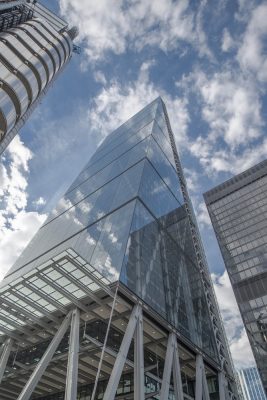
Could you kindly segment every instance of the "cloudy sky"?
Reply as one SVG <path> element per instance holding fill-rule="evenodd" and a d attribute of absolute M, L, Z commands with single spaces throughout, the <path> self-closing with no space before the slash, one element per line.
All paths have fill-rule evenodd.
<path fill-rule="evenodd" d="M 254 361 L 246 337 L 203 200 L 202 193 L 263 159 L 267 156 L 266 116 L 267 106 L 267 2 L 252 0 L 152 0 L 43 0 L 46 6 L 64 16 L 71 25 L 78 25 L 80 33 L 77 43 L 82 47 L 82 54 L 75 56 L 25 126 L 6 151 L 0 165 L 0 277 L 5 274 L 44 220 L 46 216 L 87 161 L 99 142 L 106 135 L 159 95 L 165 100 L 197 215 L 207 252 L 209 263 L 236 365 L 240 367 L 252 365 Z"/>

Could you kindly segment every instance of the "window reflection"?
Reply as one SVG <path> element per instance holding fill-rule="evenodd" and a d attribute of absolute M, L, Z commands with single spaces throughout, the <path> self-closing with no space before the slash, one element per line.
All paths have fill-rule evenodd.
<path fill-rule="evenodd" d="M 216 357 L 215 344 L 205 296 L 199 271 L 187 252 L 188 246 L 187 242 L 191 241 L 190 228 L 184 208 L 180 206 L 164 215 L 158 220 L 154 219 L 149 210 L 137 200 L 126 252 L 120 277 L 121 281 L 156 311 L 170 322 L 185 336 L 212 356 Z"/>

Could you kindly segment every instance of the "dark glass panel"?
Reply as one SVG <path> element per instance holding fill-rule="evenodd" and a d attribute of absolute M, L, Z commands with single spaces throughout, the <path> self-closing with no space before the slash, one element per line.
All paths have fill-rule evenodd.
<path fill-rule="evenodd" d="M 148 147 L 150 142 L 150 137 L 142 141 L 118 158 L 112 162 L 95 174 L 89 177 L 73 189 L 68 191 L 64 197 L 67 198 L 73 203 L 78 201 L 93 192 L 106 183 L 117 176 L 142 159 L 146 156 Z M 90 170 L 87 170 L 88 174 L 90 173 Z M 74 182 L 81 181 L 79 179 Z M 83 174 L 83 179 L 85 176 Z"/>
<path fill-rule="evenodd" d="M 119 137 L 124 135 L 127 131 L 133 132 L 138 130 L 152 121 L 155 117 L 156 110 L 160 101 L 161 100 L 157 99 L 156 100 L 143 109 L 138 113 L 136 114 L 117 129 L 110 134 L 108 136 L 99 147 L 99 150 L 102 150 L 102 148 L 110 144 L 114 141 Z"/>
<path fill-rule="evenodd" d="M 22 265 L 64 241 L 98 220 L 102 218 L 108 213 L 129 201 L 137 195 L 140 183 L 144 162 L 142 161 L 106 185 L 101 188 L 93 194 L 80 202 L 73 207 L 69 208 L 69 204 L 64 198 L 60 201 L 56 211 L 62 211 L 62 214 L 52 220 L 41 228 L 21 256 L 16 264 L 16 269 L 18 264 Z"/>
<path fill-rule="evenodd" d="M 143 174 L 139 192 L 139 196 L 144 202 L 152 213 L 158 218 L 164 215 L 180 206 L 179 202 L 177 200 L 168 188 L 164 182 L 150 163 L 146 160 Z"/>
<path fill-rule="evenodd" d="M 155 119 L 153 126 L 152 134 L 158 144 L 165 155 L 173 166 L 175 169 L 175 164 L 173 151 L 171 145 L 169 137 L 166 137 L 163 133 L 156 120 Z"/>
<path fill-rule="evenodd" d="M 188 247 L 187 242 L 191 240 L 189 224 L 183 207 L 179 207 L 163 216 L 159 220 L 155 220 L 146 208 L 138 201 L 135 210 L 126 252 L 120 277 L 121 282 L 125 285 L 176 328 L 186 337 L 210 355 L 216 357 L 215 343 L 205 296 L 199 270 L 185 251 Z"/>
<path fill-rule="evenodd" d="M 151 138 L 148 154 L 148 157 L 157 171 L 158 173 L 171 190 L 176 197 L 180 204 L 183 204 L 183 199 L 182 195 L 179 181 L 178 176 L 175 169 L 169 162 L 165 155 L 160 148 L 153 138 Z"/>
<path fill-rule="evenodd" d="M 98 270 L 102 277 L 107 279 L 111 282 L 118 280 L 122 262 L 124 255 L 130 228 L 135 202 L 134 200 L 105 218 L 83 230 L 65 241 L 50 249 L 45 246 L 41 249 L 39 239 L 36 235 L 31 243 L 31 248 L 38 247 L 38 251 L 35 255 L 32 250 L 30 254 L 25 250 L 14 265 L 10 272 L 18 269 L 28 262 L 29 264 L 24 269 L 25 273 L 31 270 L 68 249 L 71 249 L 91 265 Z M 30 261 L 36 256 L 35 260 L 31 262 Z M 47 252 L 43 255 L 41 254 Z"/>
<path fill-rule="evenodd" d="M 78 177 L 73 183 L 69 189 L 70 191 L 77 186 L 82 182 L 98 172 L 115 160 L 131 149 L 142 140 L 136 136 L 131 136 L 130 139 L 118 146 L 112 151 L 93 164 L 86 167 L 81 173 Z M 150 135 L 147 130 L 146 134 L 148 136 Z M 145 135 L 143 139 L 147 137 Z"/>

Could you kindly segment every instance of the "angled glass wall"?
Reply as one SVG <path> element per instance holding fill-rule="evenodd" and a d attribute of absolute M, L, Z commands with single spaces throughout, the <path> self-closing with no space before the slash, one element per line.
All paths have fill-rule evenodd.
<path fill-rule="evenodd" d="M 5 278 L 4 284 L 11 282 L 65 251 L 70 249 L 80 256 L 97 271 L 99 278 L 106 284 L 118 281 L 139 297 L 158 314 L 179 330 L 181 334 L 201 349 L 214 360 L 218 361 L 215 341 L 199 269 L 196 263 L 188 218 L 185 209 L 162 105 L 160 97 L 153 102 L 107 137 L 49 216 L 47 220 Z"/>

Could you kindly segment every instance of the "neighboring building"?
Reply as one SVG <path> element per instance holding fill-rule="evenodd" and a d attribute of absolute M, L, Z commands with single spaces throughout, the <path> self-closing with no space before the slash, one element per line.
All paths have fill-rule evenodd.
<path fill-rule="evenodd" d="M 231 282 L 246 329 L 264 387 L 267 393 L 267 195 L 267 161 L 263 161 L 257 165 L 225 182 L 204 194 L 205 200 Z"/>
<path fill-rule="evenodd" d="M 238 371 L 238 375 L 244 398 L 244 400 L 266 400 L 265 392 L 264 391 L 258 370 L 255 366 L 251 368 L 246 368 Z"/>
<path fill-rule="evenodd" d="M 231 362 L 212 288 L 183 175 L 164 103 L 158 98 L 111 134 L 104 141 L 4 279 L 0 287 L 1 308 L 0 315 L 0 340 L 4 343 L 0 364 L 0 400 L 27 400 L 32 397 L 44 400 L 103 399 L 168 400 L 175 399 L 214 400 L 238 399 Z"/>
<path fill-rule="evenodd" d="M 67 23 L 39 3 L 34 0 L 26 1 L 0 1 L 0 8 L 0 155 L 17 133 L 59 73 L 70 59 L 73 51 L 73 40 L 77 32 L 75 28 L 69 29 Z"/>

